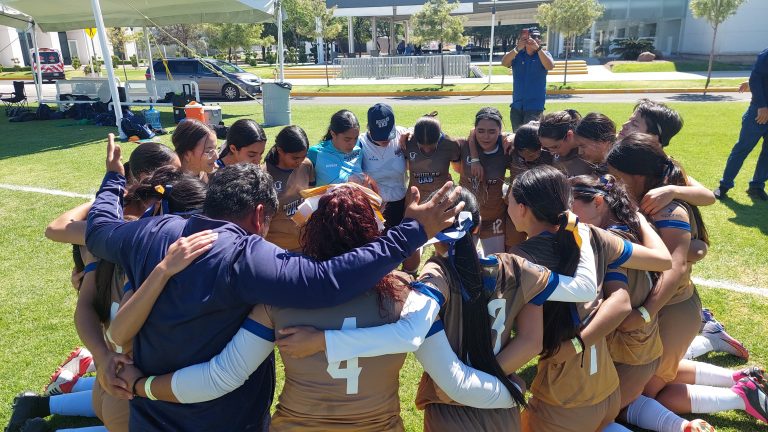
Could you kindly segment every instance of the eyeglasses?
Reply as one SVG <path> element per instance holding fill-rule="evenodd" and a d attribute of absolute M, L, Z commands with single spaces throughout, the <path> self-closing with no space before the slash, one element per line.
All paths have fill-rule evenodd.
<path fill-rule="evenodd" d="M 208 156 L 212 156 L 216 155 L 216 148 L 210 148 L 205 150 L 204 149 L 203 155 Z"/>

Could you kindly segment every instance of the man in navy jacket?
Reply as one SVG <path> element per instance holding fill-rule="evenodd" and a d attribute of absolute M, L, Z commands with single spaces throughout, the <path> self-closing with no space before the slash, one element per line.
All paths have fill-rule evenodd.
<path fill-rule="evenodd" d="M 768 179 L 768 48 L 759 54 L 750 76 L 748 83 L 741 84 L 740 91 L 751 91 L 752 97 L 750 104 L 742 119 L 742 125 L 738 141 L 734 146 L 727 160 L 723 175 L 719 187 L 713 192 L 718 199 L 726 199 L 728 190 L 734 187 L 734 181 L 745 160 L 762 138 L 763 142 L 753 177 L 747 190 L 748 195 L 754 199 L 768 200 L 768 195 L 765 190 L 765 184 Z"/>
<path fill-rule="evenodd" d="M 171 215 L 124 222 L 122 212 L 122 200 L 125 184 L 119 153 L 110 136 L 107 160 L 107 172 L 88 217 L 86 245 L 95 255 L 123 266 L 133 286 L 138 288 L 164 256 L 169 246 L 180 237 L 211 229 L 219 234 L 212 249 L 170 280 L 133 343 L 134 363 L 147 374 L 157 375 L 208 360 L 222 350 L 239 328 L 254 304 L 264 303 L 282 307 L 321 308 L 343 303 L 369 289 L 438 231 L 450 225 L 456 210 L 447 210 L 456 193 L 444 200 L 446 192 L 423 205 L 411 205 L 402 223 L 374 242 L 328 261 L 320 262 L 282 250 L 262 238 L 278 203 L 270 175 L 253 164 L 241 164 L 223 168 L 212 177 L 202 213 L 187 220 Z M 215 431 L 261 431 L 268 417 L 274 389 L 274 359 L 270 358 L 238 389 L 214 401 L 184 405 L 138 398 L 131 400 L 130 428 L 137 431 L 174 430 Z"/>

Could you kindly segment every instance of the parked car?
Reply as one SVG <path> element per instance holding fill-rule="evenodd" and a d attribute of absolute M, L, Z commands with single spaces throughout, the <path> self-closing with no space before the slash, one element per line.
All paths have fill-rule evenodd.
<path fill-rule="evenodd" d="M 222 97 L 227 100 L 237 100 L 244 96 L 238 86 L 243 89 L 251 95 L 261 93 L 261 79 L 257 76 L 244 70 L 237 66 L 224 61 L 208 58 L 197 59 L 193 58 L 170 58 L 166 60 L 172 79 L 189 80 L 197 82 L 201 97 Z M 164 62 L 160 60 L 156 60 L 153 65 L 156 80 L 167 80 L 168 76 Z M 146 79 L 152 79 L 148 67 L 145 74 Z"/>
<path fill-rule="evenodd" d="M 50 48 L 40 48 L 38 49 L 41 59 L 41 73 L 43 81 L 54 81 L 60 79 L 65 79 L 64 66 L 60 52 L 58 50 Z M 32 63 L 33 79 L 37 81 L 37 73 L 38 63 L 35 54 L 35 49 L 30 49 L 30 56 Z"/>

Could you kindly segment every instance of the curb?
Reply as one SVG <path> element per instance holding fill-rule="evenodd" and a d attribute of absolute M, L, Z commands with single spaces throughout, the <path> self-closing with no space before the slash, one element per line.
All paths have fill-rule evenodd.
<path fill-rule="evenodd" d="M 291 97 L 423 97 L 446 96 L 476 96 L 511 95 L 512 91 L 498 90 L 487 90 L 485 91 L 423 91 L 381 92 L 300 92 L 302 91 L 291 92 Z M 583 89 L 561 90 L 547 90 L 547 95 L 592 94 L 618 94 L 657 93 L 702 93 L 706 90 L 704 88 L 639 88 L 637 89 Z M 738 87 L 716 87 L 707 89 L 708 92 L 738 92 Z"/>

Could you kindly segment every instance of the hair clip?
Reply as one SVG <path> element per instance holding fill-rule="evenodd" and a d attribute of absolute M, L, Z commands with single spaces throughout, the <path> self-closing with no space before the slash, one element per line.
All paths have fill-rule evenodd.
<path fill-rule="evenodd" d="M 161 185 L 156 185 L 154 188 L 154 190 L 162 196 L 166 195 L 165 194 L 165 188 Z"/>
<path fill-rule="evenodd" d="M 609 179 L 604 175 L 600 176 L 599 180 L 602 185 L 604 186 L 607 191 L 609 191 L 613 188 L 614 184 L 614 182 Z"/>

